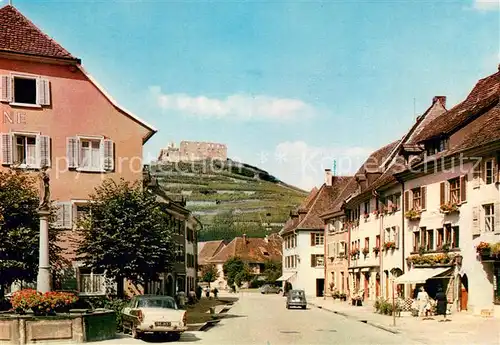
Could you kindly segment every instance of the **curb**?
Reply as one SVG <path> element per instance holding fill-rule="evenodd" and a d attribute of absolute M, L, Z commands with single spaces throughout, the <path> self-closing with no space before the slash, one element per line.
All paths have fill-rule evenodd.
<path fill-rule="evenodd" d="M 224 314 L 225 314 L 231 309 L 232 305 L 230 306 L 226 306 L 219 311 L 216 315 L 221 315 L 220 319 L 215 320 L 211 320 L 204 323 L 204 324 L 197 330 L 202 332 L 206 331 L 214 326 L 220 322 L 223 317 L 224 319 Z"/>
<path fill-rule="evenodd" d="M 346 313 L 326 308 L 323 307 L 319 305 L 312 303 L 307 303 L 310 305 L 323 310 L 339 315 L 343 316 L 347 318 L 353 319 L 359 322 L 370 325 L 370 326 L 375 327 L 393 334 L 399 334 L 402 332 L 401 331 L 379 324 L 378 323 L 366 320 L 350 315 Z"/>

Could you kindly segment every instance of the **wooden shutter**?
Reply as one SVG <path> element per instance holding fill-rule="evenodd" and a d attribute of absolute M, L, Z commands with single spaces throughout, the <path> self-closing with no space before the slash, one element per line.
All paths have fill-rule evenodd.
<path fill-rule="evenodd" d="M 480 160 L 477 162 L 475 162 L 475 166 L 473 168 L 473 188 L 479 188 L 481 179 L 482 172 L 481 174 L 482 161 Z"/>
<path fill-rule="evenodd" d="M 36 160 L 37 164 L 36 164 L 38 168 L 50 167 L 51 163 L 50 158 L 50 137 L 45 135 L 37 135 L 36 138 Z"/>
<path fill-rule="evenodd" d="M 479 235 L 480 233 L 480 216 L 479 207 L 475 206 L 474 206 L 472 210 L 472 234 L 475 235 Z"/>
<path fill-rule="evenodd" d="M 37 104 L 42 105 L 50 105 L 50 85 L 48 80 L 39 78 L 38 80 L 37 78 Z"/>
<path fill-rule="evenodd" d="M 57 204 L 56 220 L 54 224 L 56 228 L 65 229 L 72 229 L 73 225 L 73 218 L 72 220 L 73 213 L 72 206 L 71 202 L 61 202 Z"/>
<path fill-rule="evenodd" d="M 316 258 L 315 254 L 311 254 L 311 267 L 316 267 Z"/>
<path fill-rule="evenodd" d="M 1 133 L 1 138 L 2 160 L 2 164 L 4 165 L 8 165 L 13 164 L 13 153 L 12 149 L 13 139 L 12 133 Z"/>
<path fill-rule="evenodd" d="M 461 202 L 465 202 L 466 201 L 467 193 L 467 175 L 464 175 L 460 177 L 460 200 Z"/>
<path fill-rule="evenodd" d="M 68 137 L 67 140 L 67 152 L 68 168 L 77 168 L 79 164 L 78 165 L 79 157 L 79 141 L 77 137 Z"/>
<path fill-rule="evenodd" d="M 0 76 L 0 101 L 3 102 L 12 102 L 12 80 L 11 76 L 7 75 L 4 75 Z"/>
<path fill-rule="evenodd" d="M 313 246 L 315 246 L 315 234 L 313 233 L 311 233 L 311 241 L 310 245 Z"/>
<path fill-rule="evenodd" d="M 405 208 L 404 212 L 410 210 L 410 191 L 405 191 L 404 196 L 404 208 Z"/>
<path fill-rule="evenodd" d="M 106 139 L 103 141 L 104 147 L 104 159 L 103 161 L 104 165 L 103 167 L 105 171 L 113 171 L 114 169 L 114 142 L 111 140 Z"/>
<path fill-rule="evenodd" d="M 442 205 L 446 203 L 446 182 L 441 182 L 440 185 L 440 205 Z"/>
<path fill-rule="evenodd" d="M 499 177 L 497 164 L 497 160 L 498 159 L 494 158 L 492 160 L 492 165 L 493 181 L 494 183 L 497 182 Z"/>
<path fill-rule="evenodd" d="M 421 189 L 421 209 L 424 210 L 426 209 L 426 186 L 422 186 Z"/>
<path fill-rule="evenodd" d="M 500 202 L 496 202 L 494 206 L 494 217 L 495 221 L 494 226 L 494 231 L 496 234 L 500 234 Z"/>
<path fill-rule="evenodd" d="M 394 240 L 396 248 L 397 249 L 399 249 L 400 235 L 400 231 L 399 226 L 396 226 L 395 229 L 395 233 Z"/>

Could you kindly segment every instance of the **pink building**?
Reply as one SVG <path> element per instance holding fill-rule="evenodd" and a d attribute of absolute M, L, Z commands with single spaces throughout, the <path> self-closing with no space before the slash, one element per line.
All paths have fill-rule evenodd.
<path fill-rule="evenodd" d="M 56 226 L 71 233 L 78 215 L 85 211 L 85 205 L 90 193 L 106 178 L 123 178 L 127 180 L 142 179 L 142 155 L 143 145 L 156 131 L 153 127 L 119 106 L 82 67 L 81 61 L 43 33 L 30 21 L 11 5 L 0 8 L 0 109 L 1 115 L 0 128 L 1 148 L 0 157 L 1 169 L 20 167 L 36 173 L 43 167 L 48 167 L 51 180 L 51 198 L 60 206 Z M 73 254 L 68 249 L 67 256 L 73 259 Z"/>

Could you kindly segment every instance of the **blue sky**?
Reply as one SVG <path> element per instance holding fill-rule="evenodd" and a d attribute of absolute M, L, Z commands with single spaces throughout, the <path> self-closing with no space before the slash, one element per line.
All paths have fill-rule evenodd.
<path fill-rule="evenodd" d="M 143 148 L 146 160 L 156 157 L 161 147 L 182 140 L 216 141 L 227 144 L 230 157 L 262 167 L 287 182 L 306 188 L 321 184 L 324 170 L 337 161 L 337 174 L 353 173 L 369 152 L 402 136 L 414 120 L 414 114 L 424 112 L 435 95 L 446 95 L 449 108 L 466 96 L 477 80 L 496 71 L 500 53 L 500 15 L 497 2 L 491 0 L 437 1 L 225 1 L 54 1 L 13 0 L 16 7 L 73 54 L 81 58 L 85 67 L 122 105 L 160 130 Z"/>

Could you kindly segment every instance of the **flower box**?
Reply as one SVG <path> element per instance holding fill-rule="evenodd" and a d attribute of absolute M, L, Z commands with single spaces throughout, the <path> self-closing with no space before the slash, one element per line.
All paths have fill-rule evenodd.
<path fill-rule="evenodd" d="M 363 248 L 362 252 L 365 257 L 369 254 L 369 249 L 370 248 L 366 247 L 364 248 Z"/>
<path fill-rule="evenodd" d="M 376 254 L 374 255 L 378 255 L 379 251 L 380 253 L 380 248 L 379 246 L 374 246 L 376 247 L 373 247 L 372 251 Z"/>
<path fill-rule="evenodd" d="M 457 213 L 459 212 L 459 208 L 458 204 L 449 202 L 451 203 L 446 203 L 441 205 L 440 208 L 440 212 L 444 214 L 449 214 L 457 212 Z"/>
<path fill-rule="evenodd" d="M 384 248 L 386 251 L 391 250 L 397 249 L 396 248 L 396 243 L 391 241 L 389 241 L 384 243 Z"/>
<path fill-rule="evenodd" d="M 421 216 L 421 210 L 417 210 L 413 209 L 408 211 L 405 213 L 405 218 L 406 218 L 411 221 L 418 220 L 420 220 Z"/>
<path fill-rule="evenodd" d="M 369 213 L 364 213 L 364 215 L 363 215 L 365 220 L 369 218 L 370 214 L 369 216 Z"/>

